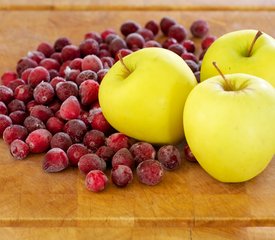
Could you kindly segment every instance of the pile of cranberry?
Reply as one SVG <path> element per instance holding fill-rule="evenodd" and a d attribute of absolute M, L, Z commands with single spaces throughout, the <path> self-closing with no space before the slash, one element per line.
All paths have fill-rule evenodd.
<path fill-rule="evenodd" d="M 140 142 L 114 130 L 104 117 L 98 102 L 98 92 L 100 83 L 104 76 L 116 61 L 132 52 L 145 47 L 162 47 L 170 50 L 181 56 L 192 70 L 199 81 L 200 62 L 206 50 L 216 38 L 208 35 L 209 28 L 207 22 L 199 19 L 191 24 L 190 31 L 193 37 L 202 39 L 199 57 L 195 55 L 196 48 L 194 42 L 187 38 L 188 32 L 184 27 L 169 17 L 163 17 L 159 24 L 152 20 L 147 22 L 144 27 L 133 21 L 127 21 L 121 25 L 121 36 L 111 29 L 104 30 L 101 34 L 94 32 L 89 32 L 78 46 L 71 43 L 70 39 L 63 37 L 57 39 L 53 45 L 45 42 L 40 43 L 36 51 L 31 51 L 17 62 L 16 72 L 8 71 L 1 76 L 2 85 L 0 85 L 0 135 L 9 146 L 11 155 L 16 159 L 24 159 L 31 153 L 39 153 L 46 152 L 42 162 L 42 169 L 47 172 L 59 172 L 71 166 L 76 167 L 86 176 L 85 183 L 88 189 L 95 192 L 102 191 L 106 186 L 108 179 L 105 173 L 107 168 L 111 167 L 111 180 L 117 187 L 126 187 L 133 179 L 133 170 L 135 169 L 138 180 L 146 185 L 156 185 L 161 181 L 165 170 L 173 170 L 179 168 L 181 164 L 181 157 L 178 148 L 172 145 L 156 146 L 146 142 Z M 187 145 L 183 148 L 187 160 L 196 161 Z M 159 35 L 166 37 L 161 43 L 156 40 Z"/>

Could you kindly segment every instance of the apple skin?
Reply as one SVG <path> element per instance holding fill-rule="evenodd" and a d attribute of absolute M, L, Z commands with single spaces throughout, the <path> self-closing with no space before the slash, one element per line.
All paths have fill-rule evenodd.
<path fill-rule="evenodd" d="M 275 73 L 274 69 L 275 49 L 275 40 L 270 36 L 264 33 L 256 41 L 250 57 L 247 56 L 250 46 L 258 30 L 240 30 L 225 34 L 212 43 L 206 52 L 202 61 L 200 76 L 202 82 L 203 81 L 213 76 L 219 75 L 211 62 L 215 61 L 218 63 L 223 74 L 240 73 L 247 73 L 262 78 L 270 83 L 275 87 Z"/>
<path fill-rule="evenodd" d="M 215 76 L 199 84 L 191 91 L 186 102 L 184 110 L 184 126 L 186 139 L 192 152 L 204 170 L 216 179 L 222 182 L 241 182 L 246 181 L 260 174 L 266 167 L 275 153 L 275 90 L 271 84 L 264 80 L 257 77 L 246 74 L 229 74 L 225 76 L 233 87 L 234 91 L 225 91 L 225 82 L 221 76 Z"/>
<path fill-rule="evenodd" d="M 117 61 L 108 72 L 105 76 L 100 85 L 99 92 L 99 101 L 103 114 L 109 123 L 117 130 L 129 136 L 139 140 L 157 144 L 177 143 L 184 138 L 184 132 L 182 126 L 182 115 L 185 101 L 190 91 L 196 86 L 197 82 L 193 73 L 181 57 L 171 51 L 160 48 L 144 48 L 133 53 L 123 58 L 124 63 L 130 71 L 129 73 L 121 61 Z"/>

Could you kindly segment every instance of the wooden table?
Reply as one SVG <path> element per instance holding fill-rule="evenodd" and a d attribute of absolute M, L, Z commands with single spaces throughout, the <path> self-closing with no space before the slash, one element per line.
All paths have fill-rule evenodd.
<path fill-rule="evenodd" d="M 22 161 L 16 161 L 10 156 L 7 145 L 0 139 L 0 240 L 19 239 L 80 239 L 163 239 L 275 239 L 275 163 L 274 159 L 263 173 L 256 178 L 245 183 L 233 184 L 222 184 L 213 179 L 197 164 L 185 162 L 179 170 L 166 173 L 164 181 L 155 187 L 148 187 L 140 184 L 135 177 L 134 183 L 122 190 L 111 185 L 102 193 L 96 194 L 87 191 L 84 186 L 84 176 L 79 173 L 77 169 L 71 169 L 55 174 L 46 174 L 41 169 L 41 161 L 44 155 L 33 155 Z M 160 20 L 163 16 L 168 15 L 187 27 L 196 19 L 203 18 L 209 22 L 212 34 L 217 36 L 230 31 L 245 28 L 253 28 L 263 30 L 275 38 L 275 30 L 272 24 L 275 20 L 275 1 L 242 1 L 232 0 L 229 7 L 228 1 L 215 1 L 206 4 L 201 0 L 183 2 L 178 0 L 166 1 L 84 1 L 78 6 L 75 1 L 8 1 L 0 0 L 0 73 L 15 68 L 16 61 L 30 50 L 34 50 L 41 41 L 48 41 L 52 43 L 60 36 L 68 36 L 74 44 L 79 44 L 85 33 L 92 30 L 100 32 L 109 27 L 119 30 L 120 24 L 129 19 L 136 20 L 142 25 L 150 19 Z"/>

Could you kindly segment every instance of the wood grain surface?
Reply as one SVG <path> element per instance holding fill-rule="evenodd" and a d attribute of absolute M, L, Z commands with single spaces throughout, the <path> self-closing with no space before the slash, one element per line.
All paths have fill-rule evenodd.
<path fill-rule="evenodd" d="M 104 192 L 97 194 L 87 191 L 84 186 L 84 176 L 76 169 L 69 169 L 59 173 L 51 174 L 43 172 L 41 168 L 41 162 L 44 154 L 32 155 L 25 160 L 17 161 L 11 157 L 7 145 L 0 139 L 0 239 L 58 239 L 62 238 L 75 239 L 86 239 L 91 236 L 103 239 L 236 239 L 275 239 L 275 233 L 275 162 L 274 158 L 264 172 L 254 179 L 245 183 L 231 184 L 226 184 L 218 182 L 212 178 L 197 164 L 184 161 L 182 166 L 179 170 L 172 172 L 166 172 L 164 181 L 154 187 L 145 186 L 139 183 L 135 175 L 133 184 L 124 189 L 120 189 L 110 184 Z M 0 11 L 0 74 L 6 70 L 14 70 L 17 60 L 21 57 L 26 55 L 29 50 L 35 50 L 40 41 L 48 41 L 52 44 L 55 39 L 61 36 L 66 36 L 71 39 L 74 44 L 79 44 L 85 33 L 92 30 L 100 32 L 109 27 L 113 28 L 118 31 L 121 23 L 129 19 L 137 21 L 142 25 L 150 19 L 160 20 L 164 15 L 169 15 L 188 28 L 193 21 L 199 18 L 203 18 L 209 22 L 211 29 L 211 34 L 218 36 L 230 31 L 245 28 L 252 28 L 259 29 L 275 37 L 275 29 L 271 23 L 275 21 L 275 12 L 237 11 L 174 11 L 167 13 L 158 11 L 119 11 Z"/>

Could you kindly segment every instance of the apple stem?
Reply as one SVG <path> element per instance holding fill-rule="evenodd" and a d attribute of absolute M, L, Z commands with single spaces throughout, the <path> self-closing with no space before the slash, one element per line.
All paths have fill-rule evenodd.
<path fill-rule="evenodd" d="M 124 67 L 130 75 L 131 72 L 124 62 L 123 59 L 121 52 L 119 52 L 118 55 L 119 60 Z"/>
<path fill-rule="evenodd" d="M 260 31 L 258 31 L 255 36 L 252 42 L 248 51 L 248 55 L 246 56 L 250 57 L 254 46 L 257 40 L 263 33 Z"/>
<path fill-rule="evenodd" d="M 219 67 L 218 67 L 216 62 L 212 62 L 212 63 L 218 72 L 224 80 L 226 85 L 226 88 L 224 89 L 228 90 L 232 90 L 232 89 L 231 85 L 230 85 L 228 80 L 221 71 Z"/>

